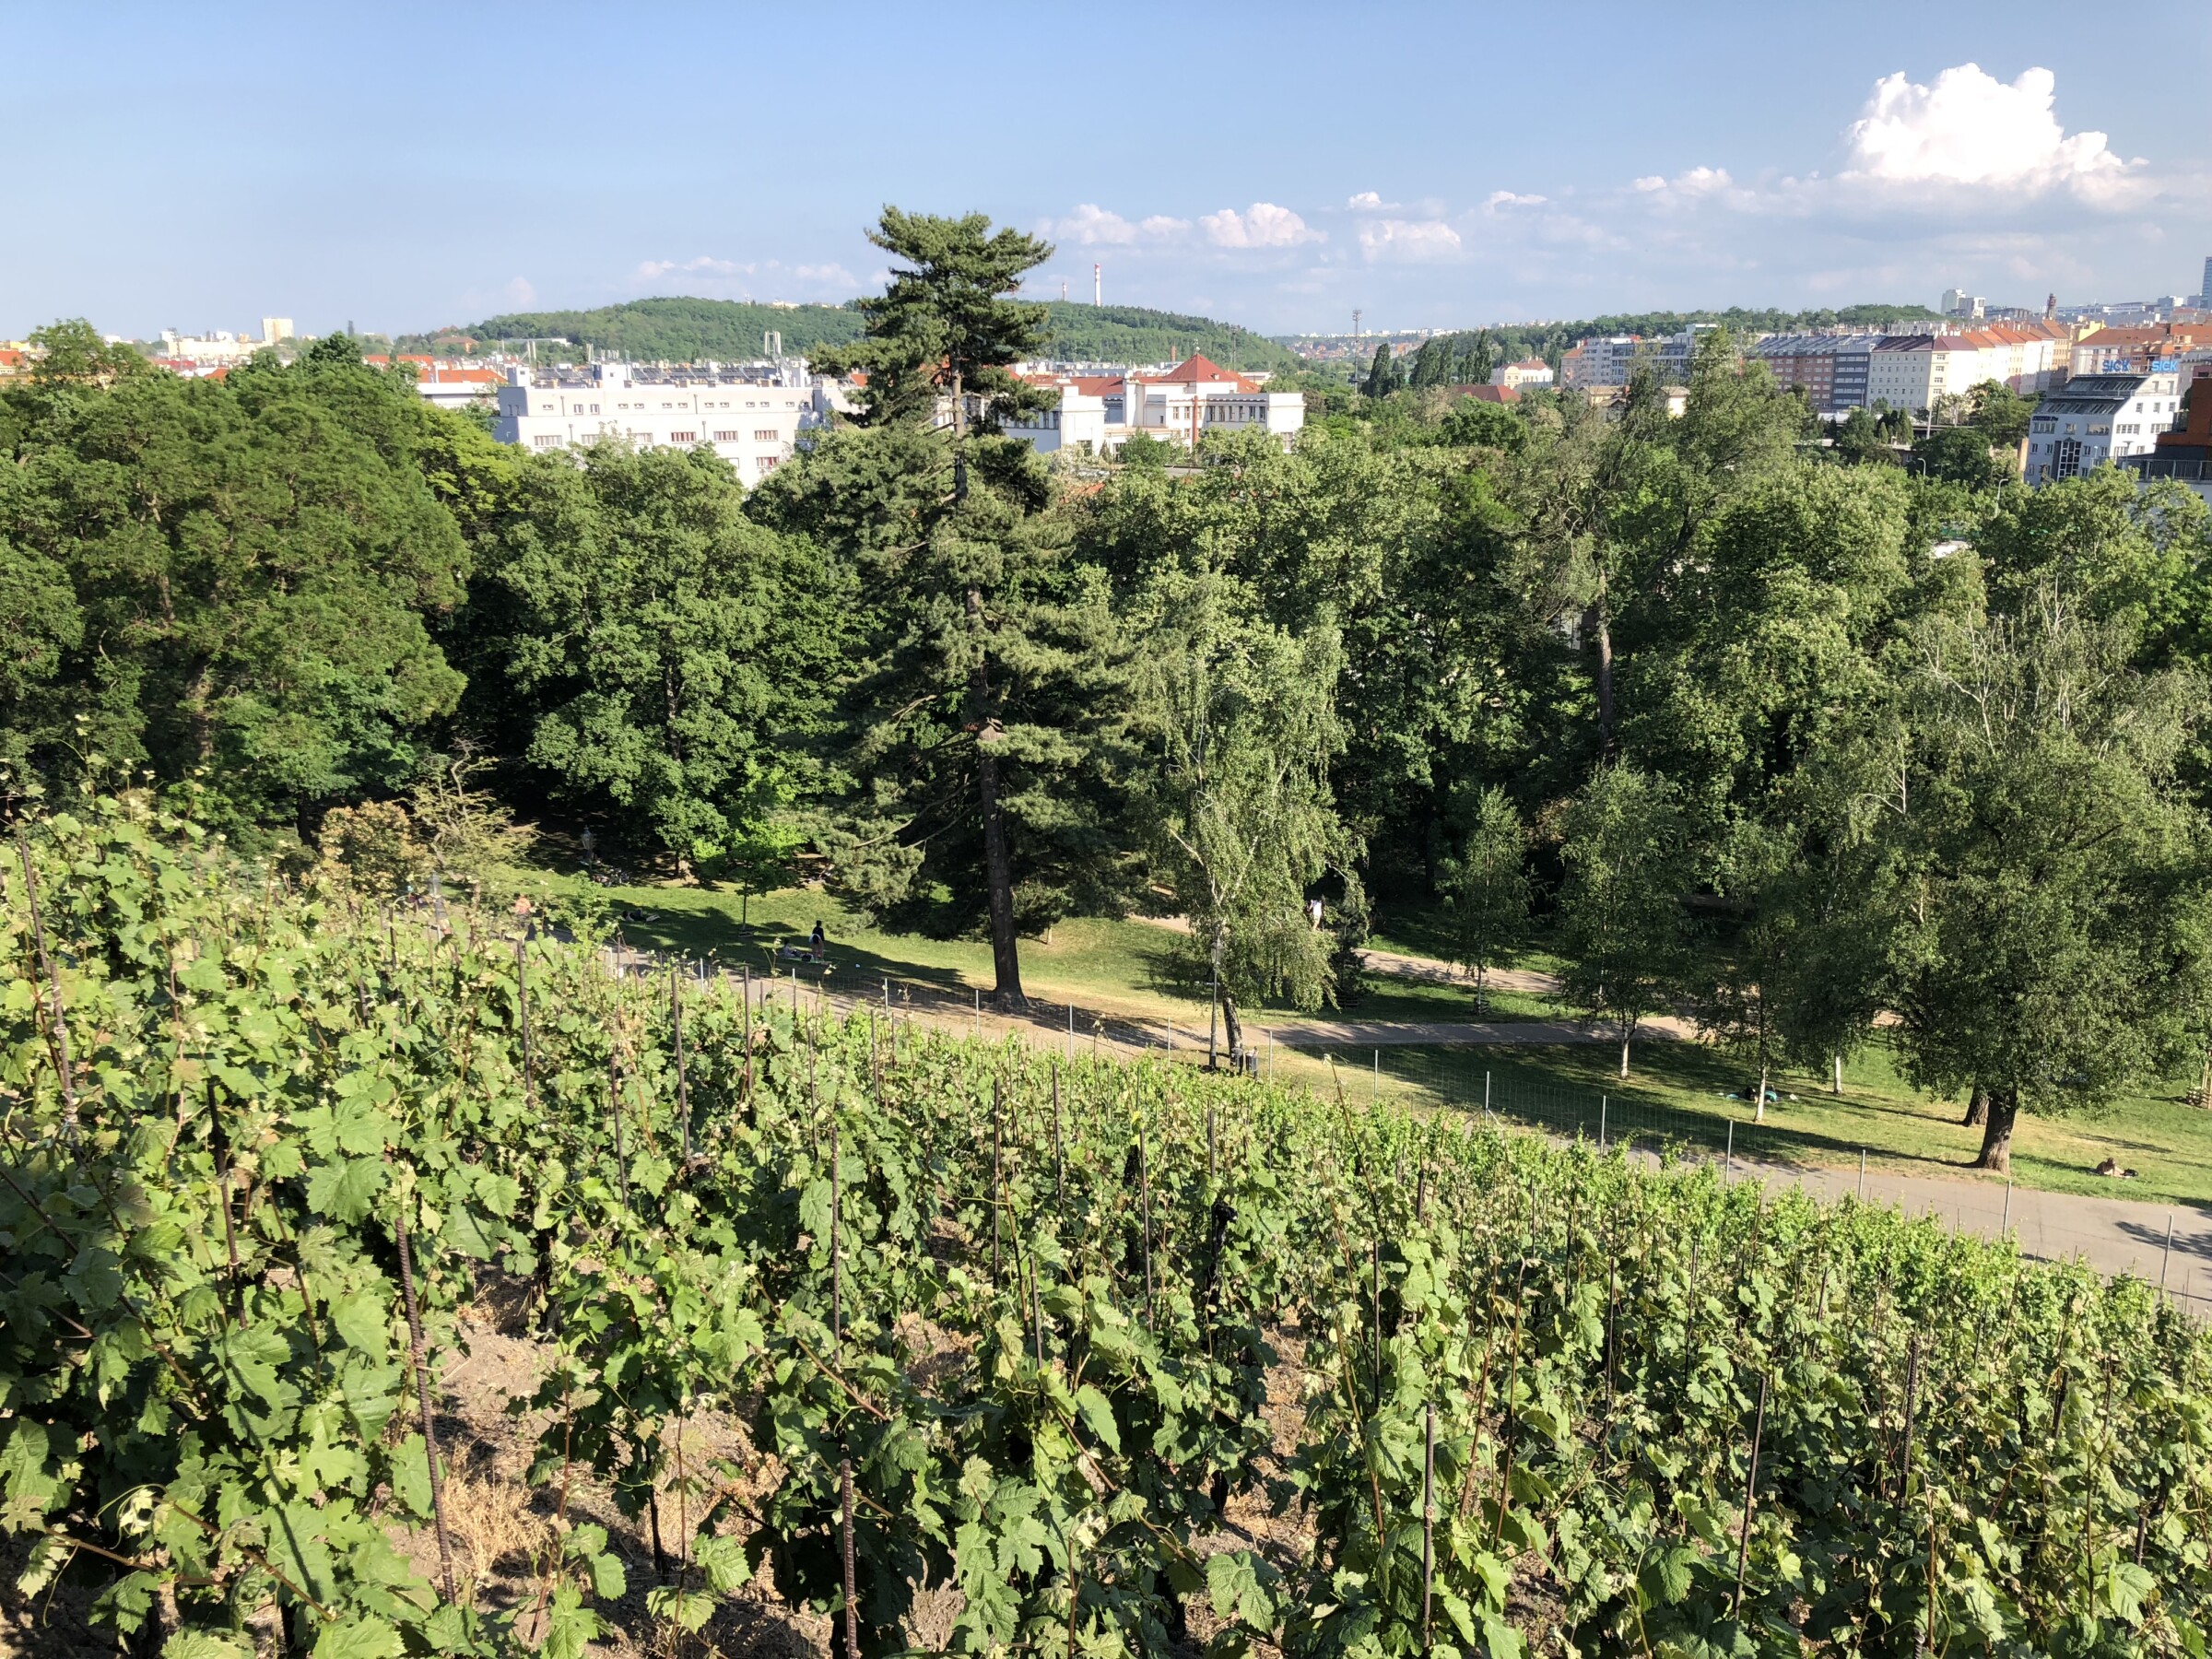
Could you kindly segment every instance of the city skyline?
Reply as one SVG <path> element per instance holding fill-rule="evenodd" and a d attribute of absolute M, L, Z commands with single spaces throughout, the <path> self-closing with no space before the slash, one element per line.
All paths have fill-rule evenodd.
<path fill-rule="evenodd" d="M 2003 304 L 2126 300 L 2194 290 L 2212 241 L 2212 157 L 2181 88 L 2212 66 L 2212 27 L 2178 6 L 2136 10 L 2126 39 L 2080 36 L 2076 15 L 2037 6 L 1940 17 L 1877 4 L 1849 31 L 1737 6 L 1697 6 L 1657 38 L 1639 12 L 1590 4 L 1512 18 L 1406 5 L 1343 17 L 1292 5 L 1264 32 L 1224 6 L 1104 31 L 1050 14 L 974 7 L 932 26 L 894 8 L 865 6 L 827 52 L 807 18 L 675 6 L 621 34 L 582 8 L 398 6 L 311 14 L 266 6 L 117 6 L 92 18 L 0 6 L 0 34 L 18 69 L 1 106 L 18 164 L 15 233 L 0 245 L 0 335 L 79 313 L 116 334 L 244 327 L 274 311 L 301 329 L 418 330 L 516 310 L 590 306 L 653 294 L 836 302 L 877 287 L 883 265 L 862 234 L 884 201 L 936 213 L 980 211 L 1058 244 L 1029 292 L 1088 300 L 1099 263 L 1106 301 L 1200 313 L 1280 334 L 1345 330 L 1356 306 L 1374 332 L 1660 309 L 1921 303 L 1955 286 Z M 943 110 L 910 95 L 912 64 L 957 65 Z M 2142 32 L 2161 41 L 2157 87 L 2143 75 Z M 82 119 L 88 76 L 104 84 L 100 122 Z"/>

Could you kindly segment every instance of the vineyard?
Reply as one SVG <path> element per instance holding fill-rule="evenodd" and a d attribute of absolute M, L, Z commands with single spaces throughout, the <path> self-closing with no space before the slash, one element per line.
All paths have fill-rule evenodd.
<path fill-rule="evenodd" d="M 731 981 L 611 977 L 589 943 L 522 936 L 507 917 L 403 913 L 315 878 L 244 872 L 213 841 L 131 803 L 88 800 L 28 827 L 6 870 L 5 1147 L 0 1191 L 0 1520 L 20 1546 L 19 1606 L 75 1591 L 131 1651 L 184 1655 L 585 1653 L 640 1571 L 663 1651 L 683 1651 L 733 1597 L 811 1613 L 840 1653 L 1335 1654 L 2203 1653 L 2212 1587 L 2212 1338 L 2143 1284 L 2048 1264 L 1850 1202 L 1832 1207 L 1604 1153 L 1151 1062 L 1096 1061 L 947 1037 L 878 1009 L 836 1015 L 754 997 Z M 516 1294 L 542 1363 L 513 1413 L 532 1432 L 526 1571 L 494 1585 L 453 1548 L 440 1392 L 466 1336 L 462 1312 L 497 1283 Z M 586 1485 L 608 1493 L 641 1541 L 636 1559 L 572 1503 Z"/>

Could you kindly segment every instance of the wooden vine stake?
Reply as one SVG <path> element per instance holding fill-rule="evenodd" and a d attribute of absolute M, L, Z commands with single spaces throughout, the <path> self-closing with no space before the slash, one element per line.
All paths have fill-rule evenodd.
<path fill-rule="evenodd" d="M 1907 1371 L 1897 1495 L 1900 1502 L 1906 1495 L 1911 1467 L 1920 1351 L 1919 1333 L 1914 1332 L 1909 1340 Z"/>
<path fill-rule="evenodd" d="M 851 1457 L 846 1452 L 840 1457 L 841 1537 L 846 1659 L 859 1659 L 854 1531 L 854 1500 Z M 831 1280 L 831 1321 L 833 1350 L 841 1368 L 842 1315 L 841 1296 L 841 1146 L 837 1113 L 832 1107 L 830 1123 L 831 1205 L 830 1250 Z"/>
<path fill-rule="evenodd" d="M 62 989 L 47 944 L 35 877 L 26 840 L 18 830 L 18 847 L 25 880 L 27 902 L 32 923 L 41 975 L 52 988 L 53 1004 L 46 1011 L 64 1109 L 63 1125 L 73 1150 L 79 1150 L 79 1113 L 74 1088 L 74 1068 L 68 1039 Z M 46 998 L 42 988 L 38 996 L 42 1005 Z"/>
<path fill-rule="evenodd" d="M 1748 1540 L 1753 1520 L 1764 1418 L 1768 1398 L 1770 1381 L 1769 1374 L 1762 1372 L 1755 1416 L 1755 1429 L 1747 1471 L 1735 1587 L 1731 1610 L 1732 1619 L 1739 1616 L 1747 1578 Z"/>
<path fill-rule="evenodd" d="M 992 1087 L 993 1167 L 991 1202 L 992 1222 L 992 1277 L 995 1288 L 1001 1276 L 1003 1174 L 1002 1097 L 999 1080 L 994 1076 Z"/>
<path fill-rule="evenodd" d="M 405 1310 L 408 1324 L 410 1356 L 415 1372 L 421 1428 L 424 1439 L 443 1589 L 449 1605 L 456 1601 L 438 1443 L 432 1411 L 429 1379 L 424 1354 L 423 1335 L 412 1265 L 410 1236 L 406 1216 L 406 1206 L 414 1201 L 411 1187 L 394 1210 L 394 1230 Z"/>
<path fill-rule="evenodd" d="M 750 964 L 743 965 L 742 977 L 744 1073 L 743 1087 L 746 1097 L 749 1100 L 754 1089 L 754 1061 L 753 1056 L 751 978 Z"/>
<path fill-rule="evenodd" d="M 610 1053 L 608 1071 L 609 1102 L 618 1173 L 625 1211 L 629 1212 L 633 1208 L 628 1175 L 620 1088 L 621 1075 L 618 1056 Z"/>
<path fill-rule="evenodd" d="M 1065 1203 L 1064 1151 L 1063 1146 L 1060 1066 L 1056 1057 L 1052 1064 L 1052 1094 L 1053 1147 L 1056 1197 L 1058 1207 L 1065 1216 Z"/>
<path fill-rule="evenodd" d="M 1422 1605 L 1422 1648 L 1425 1654 L 1431 1646 L 1432 1594 L 1433 1582 L 1435 1507 L 1434 1489 L 1436 1433 L 1435 1408 L 1432 1401 L 1425 1408 L 1425 1445 L 1423 1480 Z"/>
<path fill-rule="evenodd" d="M 672 1043 L 679 1105 L 682 1115 L 682 1151 L 687 1166 L 693 1156 L 693 1135 L 690 1106 L 688 1098 L 682 1022 L 682 1001 L 677 970 L 672 964 L 669 972 L 669 985 L 672 1024 Z"/>
<path fill-rule="evenodd" d="M 851 1461 L 849 1457 L 841 1458 L 840 1468 L 845 1642 L 846 1659 L 861 1659 L 857 1619 L 856 1571 L 853 1525 L 854 1500 Z"/>
<path fill-rule="evenodd" d="M 535 1108 L 534 1044 L 529 1016 L 526 978 L 526 933 L 517 936 L 515 944 L 517 1016 L 523 1053 L 523 1074 L 526 1106 L 534 1112 Z"/>

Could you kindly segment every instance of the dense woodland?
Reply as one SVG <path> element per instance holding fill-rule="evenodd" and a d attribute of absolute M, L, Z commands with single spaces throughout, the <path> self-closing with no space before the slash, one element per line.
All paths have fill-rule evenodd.
<path fill-rule="evenodd" d="M 490 792 L 510 813 L 685 878 L 771 884 L 803 871 L 903 926 L 992 938 L 1001 999 L 1020 1000 L 1020 941 L 1065 915 L 1178 911 L 1228 1015 L 1259 994 L 1312 1005 L 1355 994 L 1347 961 L 1377 905 L 1443 915 L 1471 968 L 1507 960 L 1538 918 L 1589 1014 L 1618 1033 L 1624 1068 L 1641 1019 L 1686 1003 L 1752 1064 L 1823 1065 L 1867 1041 L 1878 1013 L 1916 1081 L 1972 1095 L 2000 1168 L 2018 1112 L 2090 1108 L 2149 1077 L 2196 1073 L 2212 1035 L 2212 846 L 2206 827 L 2207 518 L 2194 497 L 2108 472 L 2029 493 L 1990 452 L 2018 411 L 1993 397 L 1953 465 L 1900 466 L 1878 433 L 1825 447 L 1802 402 L 1711 335 L 1678 418 L 1644 385 L 1614 419 L 1545 395 L 1507 410 L 1417 388 L 1326 399 L 1291 453 L 1261 439 L 1208 440 L 1193 469 L 1144 447 L 1118 465 L 1052 467 L 994 429 L 1032 394 L 1006 371 L 1050 333 L 1050 312 L 1007 297 L 1050 250 L 1015 231 L 889 212 L 877 234 L 896 274 L 823 365 L 868 371 L 867 407 L 748 494 L 711 453 L 517 453 L 332 340 L 206 382 L 152 373 L 78 324 L 48 329 L 37 371 L 0 394 L 0 743 L 17 788 L 143 781 L 249 847 L 297 859 L 380 813 Z M 961 419 L 932 421 L 956 386 Z"/>

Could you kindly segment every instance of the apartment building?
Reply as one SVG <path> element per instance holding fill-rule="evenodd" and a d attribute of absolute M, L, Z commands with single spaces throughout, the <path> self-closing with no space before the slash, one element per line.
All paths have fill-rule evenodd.
<path fill-rule="evenodd" d="M 1771 335 L 1753 343 L 1747 355 L 1765 363 L 1781 387 L 1802 390 L 1818 414 L 1831 415 L 1867 406 L 1871 359 L 1879 336 L 1860 332 L 1856 334 Z"/>
<path fill-rule="evenodd" d="M 2212 347 L 2212 324 L 2168 323 L 2134 326 L 2100 327 L 2088 333 L 2074 344 L 2069 354 L 2073 374 L 2151 373 L 2155 363 L 2178 359 L 2186 354 Z"/>
<path fill-rule="evenodd" d="M 2053 324 L 1997 324 L 1983 329 L 1947 334 L 1880 336 L 1870 356 L 1866 391 L 1867 406 L 1915 412 L 1931 409 L 1943 397 L 1963 394 L 1983 382 L 1994 381 L 2020 393 L 2044 392 L 2067 378 L 2069 331 Z"/>
<path fill-rule="evenodd" d="M 1269 392 L 1258 382 L 1218 367 L 1201 355 L 1154 375 L 1130 369 L 1099 375 L 1030 374 L 1029 382 L 1059 394 L 1055 406 L 1006 425 L 1007 435 L 1024 440 L 1041 453 L 1065 449 L 1103 454 L 1117 449 L 1134 433 L 1192 444 L 1207 433 L 1263 431 L 1286 443 L 1304 425 L 1304 395 L 1294 392 Z"/>
<path fill-rule="evenodd" d="M 1639 366 L 1648 363 L 1661 384 L 1687 385 L 1700 336 L 1713 330 L 1713 324 L 1695 324 L 1678 335 L 1648 339 L 1635 335 L 1587 337 L 1563 354 L 1558 381 L 1561 385 L 1577 390 L 1627 385 Z"/>
<path fill-rule="evenodd" d="M 494 434 L 499 441 L 538 451 L 570 448 L 605 438 L 622 438 L 643 448 L 711 449 L 735 464 L 744 483 L 756 484 L 794 454 L 799 431 L 827 421 L 828 390 L 808 375 L 802 362 L 794 369 L 765 365 L 704 364 L 653 367 L 602 362 L 585 367 L 512 367 L 499 392 Z"/>
<path fill-rule="evenodd" d="M 2077 375 L 2062 388 L 2044 396 L 2032 414 L 2023 475 L 2032 486 L 2084 475 L 2102 464 L 2155 453 L 2159 434 L 2172 430 L 2179 420 L 2180 386 L 2177 373 Z"/>

